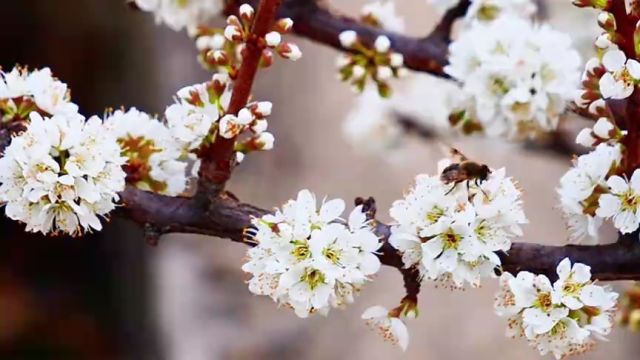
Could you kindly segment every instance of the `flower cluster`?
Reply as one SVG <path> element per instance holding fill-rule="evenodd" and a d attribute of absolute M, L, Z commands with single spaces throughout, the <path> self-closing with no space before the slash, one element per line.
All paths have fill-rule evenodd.
<path fill-rule="evenodd" d="M 520 272 L 515 276 L 505 272 L 500 279 L 500 291 L 496 297 L 495 308 L 499 316 L 508 318 L 507 337 L 523 337 L 543 355 L 551 353 L 558 359 L 588 350 L 594 346 L 594 338 L 601 338 L 610 333 L 613 324 L 618 294 L 605 287 L 594 284 L 591 280 L 590 267 L 579 263 L 572 264 L 567 257 L 557 267 L 558 280 L 553 285 L 545 275 L 536 275 L 526 271 Z"/>
<path fill-rule="evenodd" d="M 215 74 L 211 81 L 182 88 L 177 92 L 176 103 L 166 108 L 165 115 L 167 124 L 175 139 L 187 150 L 196 150 L 211 133 L 211 129 L 225 112 L 229 104 L 231 96 L 231 89 L 229 77 L 224 74 Z"/>
<path fill-rule="evenodd" d="M 198 60 L 205 69 L 217 73 L 226 73 L 231 79 L 235 79 L 238 73 L 241 55 L 238 50 L 242 49 L 234 42 L 227 40 L 222 32 L 225 30 L 218 28 L 199 28 L 196 37 L 195 44 L 198 51 Z"/>
<path fill-rule="evenodd" d="M 283 58 L 295 61 L 302 57 L 302 53 L 297 45 L 289 42 L 282 41 L 282 35 L 287 34 L 291 29 L 293 25 L 293 21 L 289 18 L 284 18 L 276 21 L 271 30 L 260 41 L 258 45 L 264 47 L 261 59 L 261 66 L 266 67 L 271 65 L 273 56 L 271 50 L 273 50 Z M 233 15 L 227 18 L 227 25 L 223 32 L 226 39 L 241 46 L 249 41 L 255 41 L 251 30 L 255 13 L 253 8 L 247 4 L 242 4 L 239 9 L 239 18 Z M 218 65 L 224 65 L 227 55 L 220 50 L 212 55 L 218 59 Z"/>
<path fill-rule="evenodd" d="M 155 13 L 156 23 L 163 23 L 173 30 L 178 31 L 186 28 L 190 35 L 194 35 L 197 31 L 198 27 L 204 25 L 213 18 L 221 14 L 224 9 L 224 1 L 220 0 L 134 0 L 136 4 L 141 10 Z"/>
<path fill-rule="evenodd" d="M 104 216 L 115 208 L 115 203 L 118 199 L 118 192 L 125 188 L 125 174 L 122 169 L 125 159 L 120 156 L 120 148 L 115 138 L 104 129 L 102 121 L 95 116 L 85 122 L 84 117 L 76 113 L 57 114 L 50 118 L 43 118 L 38 112 L 31 112 L 29 124 L 26 131 L 13 139 L 0 160 L 0 203 L 6 203 L 6 214 L 9 218 L 26 223 L 26 231 L 48 233 L 61 231 L 71 235 L 78 235 L 84 232 L 101 229 L 101 223 L 98 216 Z"/>
<path fill-rule="evenodd" d="M 391 78 L 404 76 L 407 70 L 403 67 L 404 61 L 403 55 L 392 51 L 391 46 L 391 41 L 387 36 L 381 35 L 377 37 L 372 47 L 368 46 L 359 39 L 357 33 L 352 30 L 347 30 L 340 33 L 339 38 L 342 47 L 354 52 L 342 54 L 338 57 L 337 63 L 341 80 L 350 82 L 354 90 L 358 92 L 362 92 L 367 84 L 368 77 L 376 84 L 380 96 L 388 98 L 391 94 L 391 89 L 388 82 Z"/>
<path fill-rule="evenodd" d="M 35 111 L 43 115 L 51 115 L 77 112 L 78 107 L 70 101 L 69 92 L 66 84 L 53 77 L 49 68 L 31 71 L 17 66 L 7 73 L 0 71 L 0 124 L 15 122 L 27 122 L 31 112 Z"/>
<path fill-rule="evenodd" d="M 602 223 L 603 218 L 611 216 L 612 209 L 608 207 L 602 209 L 603 205 L 612 206 L 610 190 L 611 185 L 616 186 L 621 185 L 618 176 L 611 176 L 619 170 L 622 155 L 619 143 L 602 142 L 602 137 L 615 132 L 620 132 L 610 124 L 605 124 L 603 118 L 596 125 L 593 130 L 589 129 L 589 136 L 595 135 L 594 140 L 600 142 L 591 153 L 580 156 L 574 160 L 574 166 L 561 178 L 558 190 L 562 210 L 570 232 L 570 240 L 577 242 L 584 241 L 594 242 L 597 238 L 598 230 Z M 586 135 L 584 131 L 580 133 L 578 140 L 584 143 L 588 141 L 583 139 Z M 615 190 L 623 190 L 618 186 Z M 632 225 L 628 224 L 625 228 Z"/>
<path fill-rule="evenodd" d="M 461 108 L 453 112 L 452 125 L 473 130 L 480 129 L 490 135 L 503 135 L 512 136 L 556 129 L 560 115 L 575 92 L 579 76 L 580 57 L 572 47 L 570 37 L 546 26 L 538 27 L 525 20 L 514 17 L 501 17 L 487 24 L 479 22 L 475 23 L 450 45 L 450 64 L 445 67 L 445 72 L 463 83 L 462 90 L 467 97 Z"/>
<path fill-rule="evenodd" d="M 316 312 L 326 315 L 331 307 L 338 307 L 352 302 L 354 296 L 371 276 L 379 270 L 380 263 L 375 253 L 381 245 L 378 238 L 372 231 L 371 225 L 360 205 L 350 213 L 347 225 L 339 218 L 345 207 L 344 201 L 338 199 L 324 201 L 318 210 L 314 195 L 307 190 L 301 190 L 295 200 L 291 200 L 275 213 L 251 220 L 253 227 L 246 230 L 247 240 L 257 245 L 248 251 L 248 260 L 241 268 L 252 275 L 249 284 L 249 290 L 255 294 L 269 296 L 276 302 L 293 308 L 298 316 L 305 317 Z"/>
<path fill-rule="evenodd" d="M 239 160 L 248 152 L 260 150 L 269 150 L 273 148 L 274 138 L 272 134 L 266 131 L 268 125 L 266 117 L 270 115 L 272 107 L 271 102 L 252 102 L 248 104 L 236 114 L 226 114 L 231 96 L 231 82 L 227 74 L 215 74 L 211 81 L 186 87 L 178 91 L 176 103 L 168 107 L 165 112 L 168 127 L 173 137 L 181 146 L 185 152 L 194 151 L 203 145 L 214 142 L 217 134 L 225 138 L 234 138 L 250 130 L 251 135 L 236 145 Z"/>
<path fill-rule="evenodd" d="M 582 89 L 577 94 L 575 102 L 580 107 L 586 109 L 590 112 L 599 116 L 610 116 L 604 102 L 605 99 L 623 99 L 631 96 L 640 80 L 640 62 L 633 58 L 628 58 L 624 51 L 619 47 L 621 41 L 625 41 L 623 36 L 617 32 L 616 18 L 611 13 L 604 11 L 598 15 L 598 24 L 604 32 L 595 40 L 595 45 L 599 50 L 596 57 L 594 57 L 587 62 L 582 78 Z M 574 2 L 577 6 L 592 6 L 607 8 L 610 4 L 603 2 L 592 4 L 588 1 Z"/>
<path fill-rule="evenodd" d="M 184 191 L 187 183 L 186 174 L 187 163 L 178 144 L 167 127 L 160 121 L 132 107 L 129 111 L 118 110 L 108 115 L 105 121 L 105 127 L 117 140 L 121 148 L 121 155 L 127 159 L 127 163 L 124 167 L 127 177 L 127 182 L 143 190 L 157 192 L 165 195 L 174 196 L 178 195 Z"/>
<path fill-rule="evenodd" d="M 522 206 L 521 193 L 514 182 L 505 175 L 505 168 L 490 173 L 486 181 L 473 183 L 464 182 L 456 185 L 446 184 L 437 176 L 419 175 L 414 186 L 404 198 L 393 203 L 390 213 L 395 222 L 391 229 L 390 244 L 401 252 L 405 268 L 416 266 L 425 277 L 450 284 L 454 287 L 463 287 L 465 282 L 469 282 L 472 286 L 479 286 L 481 277 L 491 276 L 501 263 L 495 251 L 508 251 L 511 246 L 511 239 L 522 234 L 520 225 L 527 222 Z"/>

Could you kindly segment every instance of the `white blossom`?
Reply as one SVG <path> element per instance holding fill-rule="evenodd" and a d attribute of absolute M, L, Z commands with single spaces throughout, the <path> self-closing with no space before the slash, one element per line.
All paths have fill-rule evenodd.
<path fill-rule="evenodd" d="M 550 131 L 557 127 L 559 116 L 563 113 L 568 102 L 572 99 L 578 84 L 580 60 L 578 53 L 571 47 L 571 40 L 567 35 L 554 30 L 547 26 L 538 27 L 525 20 L 512 17 L 502 17 L 488 24 L 475 23 L 450 45 L 450 64 L 445 67 L 445 72 L 463 83 L 462 91 L 467 97 L 466 104 L 462 107 L 467 117 L 478 123 L 488 135 L 503 135 L 512 136 L 520 134 L 533 133 L 539 130 Z"/>
<path fill-rule="evenodd" d="M 0 203 L 5 203 L 5 212 L 8 217 L 25 223 L 27 231 L 48 233 L 61 231 L 71 235 L 76 235 L 93 230 L 101 230 L 102 226 L 99 218 L 114 209 L 118 196 L 117 192 L 123 190 L 125 185 L 125 174 L 122 169 L 125 159 L 120 156 L 120 149 L 115 138 L 105 130 L 100 119 L 95 116 L 85 122 L 84 117 L 76 113 L 57 114 L 50 118 L 44 118 L 36 112 L 32 112 L 27 130 L 13 139 L 0 160 Z"/>
<path fill-rule="evenodd" d="M 51 115 L 77 112 L 78 108 L 74 103 L 70 102 L 69 91 L 66 84 L 53 77 L 50 68 L 45 68 L 29 72 L 26 68 L 21 68 L 16 66 L 11 71 L 7 73 L 0 71 L 0 120 L 11 120 L 16 119 L 27 120 L 29 113 L 38 110 L 42 113 Z"/>
<path fill-rule="evenodd" d="M 609 333 L 612 328 L 618 294 L 605 287 L 594 284 L 591 280 L 590 266 L 578 263 L 572 265 L 570 259 L 566 258 L 559 263 L 557 269 L 558 279 L 553 285 L 545 275 L 537 275 L 524 271 L 518 273 L 516 277 L 506 272 L 500 277 L 500 292 L 496 295 L 495 310 L 499 316 L 508 318 L 507 337 L 523 337 L 543 355 L 551 353 L 558 359 L 589 350 L 594 344 L 594 338 L 601 338 Z"/>
<path fill-rule="evenodd" d="M 166 108 L 165 115 L 168 127 L 173 137 L 182 144 L 185 149 L 189 150 L 193 150 L 199 147 L 201 143 L 209 133 L 212 127 L 224 113 L 229 103 L 231 95 L 231 91 L 228 85 L 229 80 L 226 75 L 215 74 L 212 81 L 183 88 L 177 92 L 176 103 Z"/>
<path fill-rule="evenodd" d="M 276 302 L 292 307 L 298 316 L 305 317 L 316 312 L 326 315 L 331 307 L 337 307 L 353 302 L 353 297 L 370 277 L 378 271 L 380 263 L 375 253 L 381 245 L 360 205 L 350 213 L 347 224 L 339 217 L 345 209 L 344 201 L 337 199 L 323 202 L 319 210 L 313 194 L 307 190 L 301 190 L 296 200 L 290 200 L 274 213 L 252 220 L 253 227 L 248 232 L 248 241 L 255 242 L 256 246 L 248 251 L 248 260 L 243 266 L 244 271 L 250 273 L 249 290 L 256 294 L 269 296 Z"/>
<path fill-rule="evenodd" d="M 599 80 L 599 88 L 603 98 L 622 99 L 628 97 L 634 91 L 635 85 L 640 79 L 640 63 L 634 59 L 627 59 L 625 53 L 616 48 L 611 48 L 603 55 L 602 62 L 607 71 Z"/>
<path fill-rule="evenodd" d="M 377 305 L 368 308 L 363 312 L 362 317 L 372 329 L 377 330 L 382 335 L 384 339 L 400 346 L 403 351 L 405 351 L 408 345 L 409 339 L 408 329 L 402 320 L 397 316 L 391 316 L 389 310 L 381 306 Z"/>
<path fill-rule="evenodd" d="M 403 131 L 400 124 L 393 117 L 393 102 L 389 99 L 382 99 L 378 94 L 376 89 L 369 87 L 356 99 L 356 102 L 348 114 L 343 125 L 343 133 L 347 140 L 360 152 L 373 152 L 386 149 L 397 143 L 401 136 Z"/>
<path fill-rule="evenodd" d="M 629 181 L 617 175 L 611 176 L 607 181 L 608 188 L 611 193 L 602 194 L 599 199 L 598 208 L 595 213 L 602 218 L 612 218 L 614 226 L 623 233 L 630 233 L 638 229 L 640 222 L 640 172 L 637 168 Z"/>
<path fill-rule="evenodd" d="M 466 184 L 460 184 L 453 188 L 451 184 L 444 184 L 437 176 L 419 175 L 416 179 L 416 184 L 403 199 L 393 203 L 390 213 L 395 222 L 391 229 L 389 241 L 402 255 L 405 267 L 417 266 L 423 275 L 433 280 L 443 281 L 455 287 L 463 287 L 466 281 L 473 286 L 479 286 L 481 277 L 491 276 L 495 267 L 501 263 L 495 251 L 508 251 L 511 246 L 511 239 L 522 234 L 520 225 L 527 222 L 522 207 L 521 194 L 512 180 L 506 177 L 504 168 L 492 172 L 487 180 L 477 185 L 470 183 L 468 191 Z"/>
<path fill-rule="evenodd" d="M 187 163 L 183 157 L 182 150 L 179 145 L 174 139 L 165 124 L 141 111 L 131 107 L 128 111 L 118 110 L 109 115 L 105 120 L 105 127 L 117 140 L 121 148 L 122 155 L 128 159 L 125 169 L 129 180 L 137 187 L 144 190 L 152 191 L 171 196 L 176 196 L 185 190 L 187 181 L 186 174 Z"/>
<path fill-rule="evenodd" d="M 597 210 L 599 206 L 598 197 L 608 188 L 607 177 L 611 170 L 616 168 L 620 162 L 622 157 L 619 145 L 601 143 L 592 152 L 580 156 L 574 161 L 574 165 L 560 180 L 560 186 L 557 191 L 560 197 L 561 208 L 563 212 L 570 231 L 570 240 L 577 242 L 585 240 L 592 242 L 597 240 L 598 229 L 602 222 L 602 218 L 598 214 Z"/>
<path fill-rule="evenodd" d="M 195 34 L 198 26 L 205 25 L 216 16 L 220 15 L 224 9 L 224 1 L 220 0 L 135 0 L 136 5 L 142 10 L 154 13 L 156 22 L 165 24 L 174 31 L 179 31 L 186 27 L 190 34 Z"/>

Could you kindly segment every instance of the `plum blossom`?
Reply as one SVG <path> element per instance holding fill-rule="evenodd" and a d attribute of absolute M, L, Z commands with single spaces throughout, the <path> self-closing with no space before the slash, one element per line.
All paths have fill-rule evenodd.
<path fill-rule="evenodd" d="M 66 84 L 53 77 L 51 70 L 47 68 L 32 71 L 16 66 L 9 72 L 0 71 L 0 122 L 19 121 L 28 121 L 30 112 L 37 111 L 43 114 L 51 115 L 77 112 L 78 107 L 70 101 L 69 91 Z"/>
<path fill-rule="evenodd" d="M 197 149 L 208 134 L 213 126 L 225 112 L 229 103 L 231 95 L 230 80 L 226 74 L 215 74 L 211 81 L 182 88 L 177 92 L 176 103 L 169 106 L 165 111 L 165 115 L 168 127 L 175 139 L 188 151 Z"/>
<path fill-rule="evenodd" d="M 558 279 L 553 285 L 545 275 L 536 275 L 526 271 L 519 272 L 516 276 L 506 272 L 500 277 L 500 292 L 496 295 L 495 308 L 497 315 L 508 318 L 507 337 L 523 337 L 543 355 L 551 352 L 557 360 L 569 355 L 585 352 L 595 345 L 594 338 L 602 338 L 610 332 L 613 325 L 618 295 L 607 287 L 596 285 L 591 280 L 590 266 L 578 263 L 571 264 L 570 259 L 566 258 L 559 263 L 557 269 Z"/>
<path fill-rule="evenodd" d="M 384 339 L 400 346 L 403 351 L 407 348 L 409 340 L 409 335 L 408 330 L 404 322 L 400 319 L 398 314 L 394 314 L 394 310 L 390 311 L 381 306 L 377 305 L 378 306 L 373 306 L 365 310 L 362 315 L 362 319 L 366 321 L 369 326 L 380 333 Z"/>
<path fill-rule="evenodd" d="M 600 196 L 596 214 L 603 218 L 612 218 L 614 226 L 622 233 L 630 233 L 638 229 L 640 222 L 640 171 L 636 169 L 629 180 L 616 175 L 610 177 L 606 182 L 610 192 Z"/>
<path fill-rule="evenodd" d="M 580 156 L 574 161 L 574 165 L 560 180 L 560 186 L 557 191 L 560 197 L 560 204 L 570 231 L 570 241 L 579 242 L 586 240 L 592 243 L 597 240 L 598 230 L 602 222 L 602 217 L 598 214 L 599 200 L 603 193 L 607 192 L 607 176 L 619 165 L 622 156 L 620 146 L 616 144 L 600 143 L 592 152 Z"/>
<path fill-rule="evenodd" d="M 190 35 L 194 35 L 197 31 L 198 26 L 205 25 L 211 20 L 223 12 L 225 4 L 223 0 L 135 0 L 135 3 L 141 10 L 154 13 L 157 24 L 163 23 L 173 30 L 178 31 L 186 28 Z"/>
<path fill-rule="evenodd" d="M 604 55 L 602 59 L 602 63 L 607 71 L 602 76 L 599 81 L 599 88 L 603 98 L 620 99 L 626 98 L 632 94 L 636 84 L 640 79 L 640 63 L 634 59 L 627 59 L 625 53 L 616 48 L 610 48 Z"/>
<path fill-rule="evenodd" d="M 26 224 L 26 230 L 32 232 L 40 232 L 44 234 L 62 232 L 73 236 L 94 230 L 101 230 L 102 226 L 99 216 L 105 216 L 114 209 L 119 198 L 117 193 L 123 190 L 125 185 L 125 173 L 122 169 L 126 159 L 120 156 L 120 149 L 115 137 L 105 130 L 101 120 L 95 116 L 85 122 L 85 118 L 77 113 L 68 113 L 55 115 L 50 118 L 43 117 L 36 112 L 32 112 L 27 130 L 13 139 L 0 160 L 0 203 L 5 203 L 5 212 L 8 217 Z"/>
<path fill-rule="evenodd" d="M 494 269 L 502 264 L 495 251 L 508 251 L 511 246 L 511 239 L 522 234 L 521 225 L 527 222 L 522 207 L 521 193 L 512 179 L 505 176 L 505 169 L 501 168 L 492 172 L 487 180 L 477 185 L 470 183 L 468 191 L 466 184 L 460 184 L 454 187 L 444 184 L 437 176 L 419 175 L 414 186 L 404 198 L 393 203 L 390 213 L 395 222 L 392 226 L 389 241 L 402 255 L 405 267 L 416 266 L 425 277 L 459 288 L 467 282 L 476 287 L 480 285 L 481 277 L 491 276 Z"/>
<path fill-rule="evenodd" d="M 246 230 L 246 241 L 257 245 L 247 252 L 247 260 L 242 269 L 253 276 L 249 281 L 249 290 L 255 294 L 269 296 L 276 302 L 292 308 L 298 316 L 305 317 L 316 312 L 326 315 L 331 308 L 340 307 L 352 302 L 354 296 L 360 289 L 380 267 L 380 262 L 375 253 L 381 245 L 360 205 L 349 214 L 347 223 L 340 218 L 346 206 L 341 198 L 323 202 L 318 210 L 315 196 L 309 190 L 301 190 L 295 200 L 290 200 L 273 213 L 252 220 L 252 227 Z"/>
<path fill-rule="evenodd" d="M 525 20 L 513 17 L 501 17 L 490 23 L 475 23 L 450 45 L 450 64 L 445 67 L 445 72 L 462 83 L 462 91 L 467 99 L 453 112 L 456 126 L 460 124 L 492 136 L 504 136 L 531 135 L 539 131 L 550 131 L 556 128 L 560 117 L 578 87 L 580 56 L 571 46 L 570 37 L 547 26 L 536 26 Z"/>
<path fill-rule="evenodd" d="M 187 162 L 178 143 L 174 139 L 165 124 L 149 115 L 134 108 L 125 111 L 118 110 L 108 115 L 105 121 L 105 127 L 117 140 L 120 146 L 122 156 L 127 158 L 127 164 L 124 169 L 127 174 L 127 181 L 131 183 L 142 190 L 151 191 L 175 197 L 184 191 L 187 183 L 186 172 Z"/>

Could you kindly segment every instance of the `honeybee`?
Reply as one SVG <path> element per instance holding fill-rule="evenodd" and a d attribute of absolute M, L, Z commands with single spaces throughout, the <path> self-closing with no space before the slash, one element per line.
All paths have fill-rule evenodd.
<path fill-rule="evenodd" d="M 487 180 L 491 172 L 490 168 L 485 164 L 481 164 L 470 160 L 458 150 L 454 148 L 450 148 L 451 156 L 458 159 L 458 161 L 451 164 L 444 168 L 440 176 L 441 181 L 446 184 L 453 184 L 452 188 L 447 193 L 447 194 L 454 190 L 457 185 L 462 182 L 467 182 L 467 188 L 468 190 L 470 181 L 474 181 L 475 186 L 479 186 L 481 182 Z"/>

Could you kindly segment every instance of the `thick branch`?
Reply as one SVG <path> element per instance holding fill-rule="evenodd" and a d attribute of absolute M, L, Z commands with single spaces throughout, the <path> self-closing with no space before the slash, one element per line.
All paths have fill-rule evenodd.
<path fill-rule="evenodd" d="M 333 13 L 313 0 L 285 0 L 278 14 L 281 17 L 289 17 L 293 19 L 294 25 L 293 29 L 296 34 L 343 51 L 347 51 L 340 44 L 338 36 L 342 31 L 353 30 L 357 32 L 360 39 L 367 44 L 373 44 L 378 36 L 383 35 L 387 36 L 391 41 L 394 51 L 403 54 L 405 66 L 413 70 L 425 72 L 444 77 L 449 77 L 443 72 L 443 68 L 447 63 L 447 55 L 451 28 L 454 21 L 465 14 L 469 4 L 469 0 L 463 0 L 456 6 L 447 12 L 431 34 L 423 38 L 417 38 L 391 32 L 363 24 L 352 18 Z M 228 8 L 228 13 L 244 2 L 256 5 L 257 0 L 239 1 Z"/>
<path fill-rule="evenodd" d="M 130 188 L 121 194 L 126 206 L 119 210 L 119 214 L 144 226 L 152 224 L 163 232 L 195 233 L 227 238 L 237 242 L 242 242 L 243 229 L 250 225 L 251 216 L 262 216 L 269 211 L 237 201 L 231 194 L 226 193 L 212 203 L 206 198 L 170 198 Z M 608 245 L 584 246 L 569 245 L 565 246 L 552 246 L 527 243 L 514 243 L 508 254 L 500 254 L 503 264 L 503 270 L 513 273 L 525 270 L 554 277 L 556 265 L 567 256 L 573 261 L 591 265 L 594 279 L 607 280 L 640 280 L 640 245 L 637 232 L 622 237 L 617 243 Z M 400 269 L 403 265 L 401 257 L 387 241 L 390 234 L 390 226 L 376 221 L 376 232 L 384 243 L 379 256 L 384 265 Z"/>

